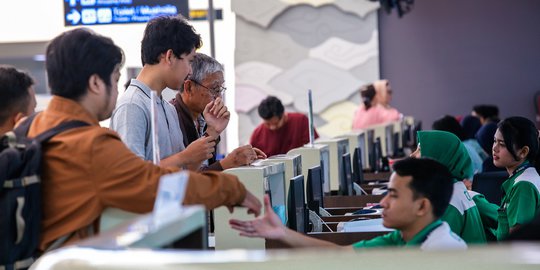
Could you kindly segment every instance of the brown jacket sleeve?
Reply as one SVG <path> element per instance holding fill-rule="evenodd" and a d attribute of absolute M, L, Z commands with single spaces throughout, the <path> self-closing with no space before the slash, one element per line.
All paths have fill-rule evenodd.
<path fill-rule="evenodd" d="M 189 172 L 189 181 L 184 202 L 185 205 L 194 204 L 204 204 L 207 209 L 211 210 L 222 205 L 231 206 L 240 205 L 246 197 L 246 190 L 243 184 L 239 182 L 236 176 L 217 172 L 208 171 L 201 173 Z"/>
<path fill-rule="evenodd" d="M 126 147 L 115 134 L 111 132 L 98 139 L 93 143 L 94 147 L 92 162 L 92 167 L 98 173 L 98 186 L 101 200 L 106 207 L 114 207 L 133 212 L 143 213 L 151 211 L 153 207 L 160 176 L 178 170 L 161 168 L 139 158 Z M 243 202 L 246 194 L 246 189 L 238 180 L 236 176 L 214 172 L 195 173 L 189 171 L 189 179 L 184 204 L 204 204 L 210 210 L 222 205 L 231 206 L 238 205 Z"/>

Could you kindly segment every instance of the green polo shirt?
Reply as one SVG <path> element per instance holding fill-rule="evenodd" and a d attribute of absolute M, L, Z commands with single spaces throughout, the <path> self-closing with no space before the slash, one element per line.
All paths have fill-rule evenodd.
<path fill-rule="evenodd" d="M 507 237 L 509 233 L 509 229 L 519 224 L 523 225 L 529 223 L 540 211 L 540 195 L 539 191 L 540 181 L 540 177 L 533 166 L 525 170 L 514 175 L 502 184 L 503 196 L 501 203 L 501 208 L 499 209 L 497 233 L 497 239 L 501 240 Z"/>
<path fill-rule="evenodd" d="M 435 229 L 442 224 L 442 221 L 439 219 L 430 224 L 423 229 L 413 237 L 410 241 L 406 242 L 403 239 L 400 231 L 394 231 L 384 235 L 373 238 L 374 239 L 360 241 L 352 245 L 354 249 L 368 248 L 383 247 L 397 247 L 404 246 L 408 247 L 413 246 L 420 246 L 426 239 L 429 234 Z"/>
<path fill-rule="evenodd" d="M 442 220 L 447 222 L 454 233 L 458 235 L 467 243 L 481 244 L 486 242 L 486 238 L 481 216 L 477 207 L 462 181 L 454 181 L 453 193 L 449 205 L 447 209 L 441 218 Z"/>
<path fill-rule="evenodd" d="M 496 232 L 498 224 L 498 213 L 499 205 L 491 203 L 486 199 L 484 195 L 473 191 L 469 191 L 479 211 L 486 236 L 487 241 L 496 241 Z"/>

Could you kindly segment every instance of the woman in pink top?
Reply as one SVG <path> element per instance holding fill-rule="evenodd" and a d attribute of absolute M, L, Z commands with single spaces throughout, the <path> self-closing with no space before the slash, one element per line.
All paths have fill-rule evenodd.
<path fill-rule="evenodd" d="M 400 114 L 396 109 L 391 107 L 389 103 L 391 99 L 392 91 L 390 86 L 388 80 L 380 80 L 371 84 L 363 86 L 360 90 L 361 97 L 363 102 L 356 112 L 353 121 L 353 129 L 363 129 L 375 125 L 398 120 L 400 119 Z"/>

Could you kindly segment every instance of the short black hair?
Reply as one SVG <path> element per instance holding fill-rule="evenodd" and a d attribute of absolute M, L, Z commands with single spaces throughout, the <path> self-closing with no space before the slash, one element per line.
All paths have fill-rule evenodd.
<path fill-rule="evenodd" d="M 422 196 L 427 198 L 432 203 L 434 216 L 438 218 L 442 216 L 448 207 L 453 191 L 453 178 L 447 167 L 432 159 L 426 158 L 406 158 L 396 162 L 393 166 L 395 173 L 402 177 L 407 176 L 411 176 L 412 180 L 409 185 L 413 193 L 414 198 L 416 199 Z"/>
<path fill-rule="evenodd" d="M 261 101 L 261 102 L 258 107 L 258 110 L 259 116 L 265 120 L 268 120 L 276 116 L 279 118 L 283 117 L 284 111 L 284 107 L 282 103 L 277 97 L 273 96 L 268 96 L 268 97 Z"/>
<path fill-rule="evenodd" d="M 141 45 L 141 58 L 143 66 L 147 64 L 152 65 L 159 63 L 159 56 L 171 49 L 176 57 L 180 58 L 182 54 L 188 54 L 194 49 L 199 49 L 202 45 L 202 41 L 200 35 L 196 33 L 193 27 L 180 15 L 174 16 L 159 16 L 154 18 L 147 23 Z"/>
<path fill-rule="evenodd" d="M 486 119 L 493 121 L 498 121 L 499 114 L 499 110 L 497 106 L 495 105 L 482 104 L 480 105 L 476 105 L 473 107 L 473 111 L 478 115 Z"/>
<path fill-rule="evenodd" d="M 458 137 L 462 142 L 465 138 L 464 132 L 462 127 L 459 122 L 455 119 L 455 117 L 449 115 L 445 115 L 434 122 L 431 129 L 445 131 L 452 133 Z"/>
<path fill-rule="evenodd" d="M 53 39 L 46 49 L 46 64 L 48 80 L 52 94 L 74 100 L 78 100 L 87 93 L 88 81 L 92 75 L 96 74 L 105 82 L 107 86 L 111 86 L 111 81 L 110 77 L 116 67 L 123 64 L 124 56 L 123 52 L 110 38 L 99 35 L 86 28 L 80 28 L 65 32 Z"/>
<path fill-rule="evenodd" d="M 4 124 L 12 116 L 19 112 L 26 112 L 26 108 L 27 108 L 31 99 L 29 88 L 34 84 L 34 80 L 27 72 L 19 70 L 14 67 L 6 65 L 0 65 L 0 124 Z"/>
<path fill-rule="evenodd" d="M 533 122 L 526 118 L 518 116 L 506 118 L 497 125 L 498 129 L 502 135 L 507 149 L 514 158 L 515 160 L 519 160 L 515 151 L 525 146 L 529 146 L 529 152 L 527 158 L 530 162 L 535 163 L 539 149 L 539 138 L 538 140 L 539 133 Z"/>

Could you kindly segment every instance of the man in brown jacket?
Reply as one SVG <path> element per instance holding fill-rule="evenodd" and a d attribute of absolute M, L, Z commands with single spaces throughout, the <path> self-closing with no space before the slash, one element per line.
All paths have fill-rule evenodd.
<path fill-rule="evenodd" d="M 48 46 L 46 52 L 46 65 L 49 85 L 53 96 L 46 110 L 35 117 L 28 135 L 33 137 L 61 123 L 72 120 L 87 122 L 89 126 L 69 130 L 54 137 L 44 146 L 44 160 L 42 172 L 43 203 L 42 237 L 39 249 L 45 250 L 58 239 L 68 236 L 67 244 L 88 236 L 88 227 L 95 229 L 103 210 L 109 206 L 133 212 L 144 213 L 152 210 L 160 176 L 178 170 L 174 168 L 161 168 L 139 158 L 126 147 L 115 132 L 99 126 L 99 121 L 109 118 L 115 106 L 118 93 L 117 85 L 120 75 L 119 70 L 123 62 L 123 51 L 109 39 L 94 33 L 87 29 L 81 28 L 60 34 Z M 247 207 L 249 213 L 260 214 L 261 204 L 234 176 L 212 172 L 200 173 L 190 172 L 184 204 L 203 204 L 209 209 L 224 205 L 228 207 L 239 206 Z"/>

